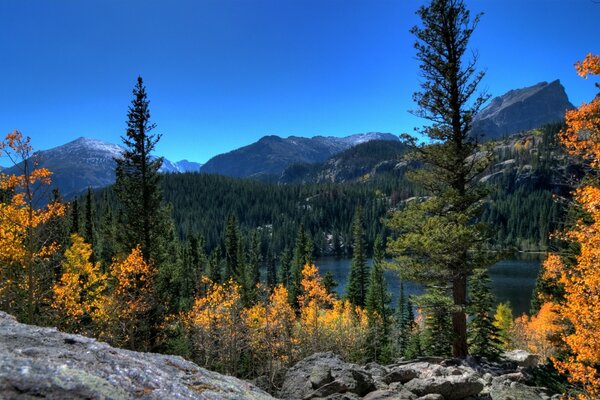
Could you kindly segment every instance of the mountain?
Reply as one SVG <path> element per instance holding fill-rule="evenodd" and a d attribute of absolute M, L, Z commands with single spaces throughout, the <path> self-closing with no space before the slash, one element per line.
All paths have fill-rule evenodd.
<path fill-rule="evenodd" d="M 509 136 L 519 132 L 537 128 L 543 125 L 560 121 L 564 119 L 565 111 L 575 108 L 570 102 L 564 88 L 558 79 L 550 83 L 544 82 L 528 87 L 509 91 L 503 95 L 495 98 L 482 110 L 475 116 L 471 133 L 475 135 L 483 135 L 483 140 L 491 140 Z"/>
<path fill-rule="evenodd" d="M 203 164 L 186 160 L 182 160 L 175 162 L 173 162 L 167 159 L 163 159 L 163 163 L 159 171 L 162 173 L 176 173 L 195 172 L 199 172 Z"/>
<path fill-rule="evenodd" d="M 317 136 L 310 138 L 292 136 L 285 138 L 273 135 L 264 137 L 252 144 L 212 158 L 201 168 L 201 172 L 218 174 L 235 177 L 278 178 L 287 167 L 293 164 L 322 162 L 331 156 L 356 145 L 374 140 L 399 141 L 398 137 L 388 133 L 372 132 L 352 135 L 345 137 Z"/>
<path fill-rule="evenodd" d="M 66 199 L 82 192 L 89 187 L 94 188 L 105 187 L 115 182 L 115 158 L 121 157 L 123 150 L 122 146 L 95 139 L 81 137 L 75 140 L 60 146 L 47 150 L 37 151 L 34 156 L 40 168 L 46 168 L 53 172 L 52 181 L 52 187 L 57 188 Z M 191 162 L 184 160 L 175 163 L 164 159 L 160 172 L 167 173 L 189 172 L 198 171 L 201 164 Z M 3 170 L 6 174 L 18 173 L 18 166 Z"/>
<path fill-rule="evenodd" d="M 322 163 L 309 164 L 309 163 L 294 164 L 286 168 L 279 179 L 279 183 L 287 184 L 292 183 L 313 183 L 348 182 L 367 179 L 381 173 L 392 171 L 400 161 L 400 157 L 407 149 L 406 145 L 399 141 L 374 140 L 364 142 L 350 148 L 332 156 Z"/>

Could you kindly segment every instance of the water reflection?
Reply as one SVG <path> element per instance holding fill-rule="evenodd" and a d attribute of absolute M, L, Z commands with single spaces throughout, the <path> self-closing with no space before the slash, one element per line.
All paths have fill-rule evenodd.
<path fill-rule="evenodd" d="M 490 275 L 492 282 L 492 290 L 497 302 L 510 301 L 515 316 L 528 312 L 531 298 L 540 265 L 540 257 L 528 255 L 518 259 L 504 260 L 494 265 L 490 270 Z M 351 259 L 339 259 L 331 257 L 324 257 L 315 261 L 321 275 L 331 271 L 338 285 L 336 289 L 339 294 L 344 295 L 351 261 Z M 392 295 L 392 306 L 396 306 L 399 294 L 400 280 L 397 274 L 392 271 L 386 271 L 385 275 Z M 423 287 L 412 282 L 404 282 L 405 292 L 410 295 L 423 293 Z M 371 265 L 372 259 L 367 261 Z"/>

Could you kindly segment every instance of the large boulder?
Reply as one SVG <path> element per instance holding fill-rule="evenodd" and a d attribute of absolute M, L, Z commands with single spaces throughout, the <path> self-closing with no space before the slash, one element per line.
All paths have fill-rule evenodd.
<path fill-rule="evenodd" d="M 351 393 L 362 397 L 372 391 L 376 390 L 375 382 L 369 373 L 364 368 L 354 364 L 344 362 L 340 357 L 330 352 L 317 353 L 299 362 L 287 371 L 280 393 L 280 398 L 290 399 L 323 398 L 338 393 Z"/>
<path fill-rule="evenodd" d="M 430 394 L 441 394 L 445 400 L 457 400 L 462 399 L 479 394 L 484 387 L 483 382 L 474 375 L 450 375 L 446 376 L 423 378 L 416 378 L 406 383 L 404 388 L 420 396 L 424 396 Z"/>
<path fill-rule="evenodd" d="M 114 348 L 106 344 L 83 336 L 62 333 L 53 328 L 31 326 L 19 323 L 10 315 L 0 312 L 0 399 L 31 399 L 35 398 L 56 399 L 253 399 L 272 399 L 270 395 L 245 381 L 206 370 L 180 357 L 136 352 Z"/>
<path fill-rule="evenodd" d="M 538 364 L 540 359 L 539 355 L 532 354 L 524 350 L 517 350 L 519 349 L 507 352 L 502 353 L 502 357 L 507 361 L 516 363 L 518 366 L 527 368 L 536 367 Z"/>

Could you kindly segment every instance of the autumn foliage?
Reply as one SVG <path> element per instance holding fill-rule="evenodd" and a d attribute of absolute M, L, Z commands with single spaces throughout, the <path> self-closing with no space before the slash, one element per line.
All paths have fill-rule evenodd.
<path fill-rule="evenodd" d="M 106 292 L 108 280 L 106 274 L 102 273 L 99 263 L 93 264 L 90 260 L 92 253 L 91 245 L 84 242 L 84 238 L 77 234 L 71 234 L 72 246 L 65 251 L 65 259 L 62 265 L 63 271 L 59 281 L 53 285 L 54 299 L 52 305 L 59 315 L 59 319 L 62 327 L 74 332 L 92 334 L 98 333 L 98 327 L 108 316 Z"/>
<path fill-rule="evenodd" d="M 0 308 L 32 322 L 39 316 L 40 305 L 49 301 L 52 291 L 52 277 L 50 269 L 46 264 L 50 256 L 59 250 L 58 244 L 53 240 L 48 225 L 51 220 L 64 214 L 64 206 L 58 202 L 51 202 L 45 207 L 36 207 L 35 202 L 43 193 L 50 183 L 51 172 L 46 169 L 37 167 L 29 137 L 25 138 L 18 130 L 8 134 L 0 144 L 0 155 L 7 157 L 13 163 L 17 173 L 9 174 L 0 174 L 0 244 Z"/>
<path fill-rule="evenodd" d="M 600 331 L 600 236 L 600 185 L 597 180 L 600 164 L 600 97 L 596 96 L 590 103 L 584 103 L 577 109 L 568 111 L 566 115 L 567 127 L 561 136 L 561 141 L 572 155 L 580 155 L 593 171 L 583 185 L 575 191 L 574 198 L 583 215 L 570 230 L 563 233 L 563 238 L 578 245 L 579 249 L 573 262 L 555 254 L 550 255 L 544 263 L 544 277 L 558 282 L 564 290 L 564 297 L 559 304 L 546 303 L 542 306 L 541 315 L 543 310 L 551 308 L 566 324 L 561 334 L 568 356 L 553 360 L 557 369 L 567 375 L 570 381 L 581 386 L 583 390 L 578 394 L 580 398 L 600 398 L 600 341 L 597 336 Z M 583 77 L 600 74 L 600 58 L 596 55 L 589 54 L 583 61 L 576 64 L 577 73 Z"/>

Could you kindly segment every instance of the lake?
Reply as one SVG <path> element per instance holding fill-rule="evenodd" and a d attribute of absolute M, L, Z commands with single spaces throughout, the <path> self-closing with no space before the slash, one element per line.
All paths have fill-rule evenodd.
<path fill-rule="evenodd" d="M 496 304 L 501 302 L 510 301 L 514 316 L 529 312 L 531 298 L 540 266 L 541 260 L 540 255 L 524 255 L 518 259 L 503 260 L 491 267 L 489 273 L 492 283 L 492 291 L 496 300 Z M 322 277 L 326 272 L 331 272 L 338 284 L 336 291 L 342 296 L 345 292 L 351 260 L 343 258 L 323 257 L 315 261 Z M 391 306 L 396 307 L 399 295 L 400 279 L 396 272 L 387 270 L 385 275 L 392 297 Z M 405 293 L 409 295 L 416 295 L 421 294 L 425 291 L 421 285 L 408 281 L 404 283 Z M 370 258 L 367 263 L 371 264 L 372 260 Z"/>

